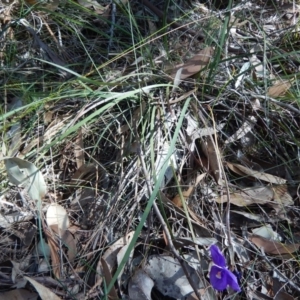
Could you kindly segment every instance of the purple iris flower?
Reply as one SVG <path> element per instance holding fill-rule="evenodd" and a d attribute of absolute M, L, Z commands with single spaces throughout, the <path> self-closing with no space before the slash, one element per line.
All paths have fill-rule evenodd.
<path fill-rule="evenodd" d="M 225 258 L 218 247 L 216 245 L 212 245 L 210 248 L 211 256 L 214 264 L 211 268 L 210 273 L 210 281 L 214 289 L 219 290 L 217 291 L 222 291 L 226 289 L 228 285 L 234 290 L 236 291 L 240 291 L 241 290 L 237 280 L 237 278 L 232 272 L 227 269 L 226 265 Z"/>

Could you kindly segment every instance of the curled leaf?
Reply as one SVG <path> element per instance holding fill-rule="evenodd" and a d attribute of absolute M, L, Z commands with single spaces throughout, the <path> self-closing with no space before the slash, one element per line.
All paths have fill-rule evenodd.
<path fill-rule="evenodd" d="M 171 76 L 174 80 L 176 76 L 179 69 L 182 68 L 182 70 L 180 74 L 180 79 L 185 79 L 192 76 L 196 74 L 208 65 L 213 55 L 214 51 L 215 50 L 211 47 L 206 47 L 198 53 L 198 54 L 191 58 L 185 63 L 172 70 Z"/>

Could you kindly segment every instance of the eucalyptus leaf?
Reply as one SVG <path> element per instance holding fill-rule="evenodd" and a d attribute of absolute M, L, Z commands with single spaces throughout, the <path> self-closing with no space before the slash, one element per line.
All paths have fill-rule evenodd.
<path fill-rule="evenodd" d="M 22 159 L 14 157 L 15 158 L 4 158 L 5 165 L 8 175 L 9 181 L 13 184 L 25 187 L 29 195 L 32 199 L 41 201 L 44 197 L 46 193 L 46 184 L 44 178 L 42 174 L 36 166 L 32 163 Z"/>

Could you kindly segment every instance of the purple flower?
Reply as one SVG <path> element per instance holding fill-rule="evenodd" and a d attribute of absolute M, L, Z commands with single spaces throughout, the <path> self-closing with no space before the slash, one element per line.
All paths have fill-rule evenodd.
<path fill-rule="evenodd" d="M 227 269 L 226 265 L 225 258 L 218 247 L 216 245 L 212 245 L 210 248 L 211 256 L 214 264 L 211 268 L 210 273 L 210 281 L 214 289 L 219 290 L 217 291 L 222 291 L 227 288 L 228 284 L 233 290 L 237 291 L 241 290 L 236 277 L 232 272 Z"/>

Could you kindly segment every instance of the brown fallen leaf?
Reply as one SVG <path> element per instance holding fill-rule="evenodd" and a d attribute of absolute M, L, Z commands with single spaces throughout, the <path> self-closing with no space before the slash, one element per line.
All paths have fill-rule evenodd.
<path fill-rule="evenodd" d="M 77 0 L 79 4 L 86 8 L 94 8 L 95 12 L 100 15 L 106 15 L 107 12 L 108 14 L 109 9 L 109 5 L 105 6 L 105 7 L 99 4 L 97 1 L 93 0 Z"/>
<path fill-rule="evenodd" d="M 110 283 L 112 279 L 112 276 L 110 268 L 107 263 L 105 259 L 102 256 L 101 261 L 103 272 L 104 277 L 105 279 L 105 283 L 107 287 Z M 108 295 L 109 295 L 109 299 L 115 300 L 119 299 L 118 295 L 114 287 L 115 286 L 113 286 L 110 291 Z"/>
<path fill-rule="evenodd" d="M 83 164 L 84 166 L 84 153 L 83 136 L 81 127 L 78 131 L 78 132 L 74 145 L 74 152 L 76 163 L 78 170 Z"/>
<path fill-rule="evenodd" d="M 274 185 L 273 184 L 272 189 L 274 193 L 274 202 L 281 205 L 286 206 L 295 204 L 292 197 L 288 190 L 288 186 L 285 184 L 281 184 L 283 185 Z"/>
<path fill-rule="evenodd" d="M 204 173 L 198 176 L 197 177 L 195 184 L 189 187 L 188 190 L 184 191 L 182 191 L 182 195 L 184 200 L 187 200 L 191 195 L 197 186 L 206 175 L 206 173 Z M 180 195 L 178 193 L 172 200 L 175 206 L 179 207 L 183 207 L 183 206 Z"/>
<path fill-rule="evenodd" d="M 268 187 L 258 187 L 260 188 L 245 189 L 238 192 L 231 193 L 230 196 L 230 203 L 231 203 L 237 206 L 246 206 L 256 204 L 263 204 L 270 203 L 272 200 L 274 195 L 272 189 Z M 224 203 L 228 201 L 228 198 L 226 194 L 222 196 L 216 198 L 216 202 L 220 203 Z"/>
<path fill-rule="evenodd" d="M 78 185 L 83 186 L 90 181 L 91 178 L 101 178 L 101 169 L 95 164 L 85 164 L 76 170 L 76 171 L 73 175 L 71 180 L 69 185 L 76 186 Z"/>
<path fill-rule="evenodd" d="M 291 82 L 287 80 L 283 80 L 276 83 L 268 89 L 268 93 L 267 94 L 269 97 L 276 98 L 280 96 L 283 96 L 291 86 Z"/>
<path fill-rule="evenodd" d="M 111 273 L 112 273 L 114 269 L 117 265 L 118 259 L 117 261 L 118 254 L 121 250 L 123 248 L 127 245 L 129 244 L 132 239 L 134 232 L 135 231 L 130 231 L 126 236 L 122 237 L 119 239 L 106 250 L 102 257 L 106 262 L 106 265 Z M 102 276 L 103 272 L 102 267 L 102 263 L 103 262 L 99 261 L 97 267 L 97 273 L 96 277 L 97 281 L 98 279 L 102 281 L 103 277 Z"/>
<path fill-rule="evenodd" d="M 61 298 L 59 297 L 51 291 L 51 290 L 39 283 L 35 280 L 29 277 L 25 276 L 23 277 L 28 280 L 34 287 L 38 293 L 41 299 L 44 300 L 60 300 Z"/>
<path fill-rule="evenodd" d="M 198 216 L 187 206 L 187 209 L 191 218 L 191 224 L 192 222 L 193 226 L 197 226 L 198 231 L 202 233 L 198 235 L 204 237 L 211 237 L 211 233 L 210 232 Z M 186 216 L 185 212 L 182 208 L 175 206 L 173 202 L 169 199 L 168 198 L 164 193 L 160 192 L 159 191 L 159 195 L 162 201 L 168 206 L 175 209 L 177 217 L 180 218 L 186 218 Z"/>
<path fill-rule="evenodd" d="M 29 290 L 21 289 L 17 289 L 6 292 L 0 293 L 0 300 L 10 300 L 8 299 L 15 300 L 37 300 L 39 296 L 37 293 L 28 291 Z"/>
<path fill-rule="evenodd" d="M 117 266 L 118 262 L 118 257 L 119 253 L 123 250 L 123 254 L 124 252 L 124 248 L 129 245 L 131 241 L 134 234 L 134 231 L 132 231 L 120 238 L 111 245 L 108 248 L 105 252 L 102 257 L 98 262 L 96 269 L 96 281 L 95 283 L 88 293 L 87 297 L 89 298 L 100 285 L 101 287 L 104 277 L 106 280 L 104 273 L 105 272 L 108 276 L 108 272 L 112 275 Z M 123 268 L 119 275 L 120 276 L 121 276 L 123 272 Z M 105 269 L 105 271 L 103 268 L 104 265 Z"/>
<path fill-rule="evenodd" d="M 220 149 L 216 148 L 212 140 L 213 136 L 212 138 L 208 137 L 206 141 L 201 141 L 200 145 L 202 150 L 206 157 L 208 161 L 208 170 L 211 175 L 215 180 L 217 184 L 221 185 L 221 175 L 220 164 L 221 164 L 220 160 L 221 154 L 216 152 Z"/>
<path fill-rule="evenodd" d="M 67 248 L 67 252 L 68 258 L 71 263 L 73 263 L 75 258 L 77 254 L 77 251 L 76 240 L 72 234 L 69 230 L 66 230 L 63 235 L 62 238 L 62 242 Z"/>
<path fill-rule="evenodd" d="M 287 185 L 274 185 L 272 186 L 266 186 L 251 188 L 247 188 L 230 194 L 230 202 L 235 205 L 240 206 L 246 206 L 254 204 L 267 204 L 275 208 L 286 206 L 294 204 L 293 200 L 287 189 Z M 227 202 L 227 195 L 222 195 L 224 196 L 216 198 L 216 202 L 223 203 Z"/>
<path fill-rule="evenodd" d="M 206 47 L 198 53 L 198 54 L 191 58 L 185 63 L 178 66 L 174 69 L 171 72 L 171 77 L 174 79 L 176 76 L 177 72 L 181 67 L 182 69 L 180 77 L 181 80 L 185 79 L 194 75 L 200 71 L 208 65 L 212 57 L 214 52 L 214 48 L 212 47 Z"/>
<path fill-rule="evenodd" d="M 183 205 L 181 199 L 180 194 L 178 194 L 172 199 L 172 203 L 173 202 L 175 206 L 179 207 L 183 207 Z M 186 201 L 188 197 L 189 198 L 191 194 L 194 189 L 194 186 L 191 186 L 187 189 L 189 190 L 182 191 L 183 200 Z"/>
<path fill-rule="evenodd" d="M 267 285 L 268 295 L 274 300 L 294 300 L 295 298 L 285 292 L 284 291 L 284 283 L 280 282 L 280 281 L 278 278 L 274 277 L 270 277 L 268 281 L 267 280 Z"/>
<path fill-rule="evenodd" d="M 255 178 L 261 180 L 271 183 L 276 184 L 285 184 L 286 182 L 286 180 L 277 176 L 272 175 L 264 172 L 256 171 L 239 164 L 232 163 L 226 162 L 226 165 L 234 172 L 242 176 L 250 176 Z"/>
<path fill-rule="evenodd" d="M 258 248 L 262 248 L 263 249 L 265 253 L 276 255 L 287 254 L 291 254 L 294 252 L 298 251 L 300 244 L 284 244 L 274 241 L 269 240 L 258 235 L 252 234 L 249 238 L 250 241 L 255 244 Z"/>
<path fill-rule="evenodd" d="M 56 242 L 52 237 L 50 232 L 46 231 L 45 230 L 46 237 L 47 235 L 48 244 L 50 249 L 51 263 L 52 271 L 54 275 L 57 279 L 61 278 L 61 269 L 60 267 L 61 265 L 59 253 L 59 248 Z"/>

